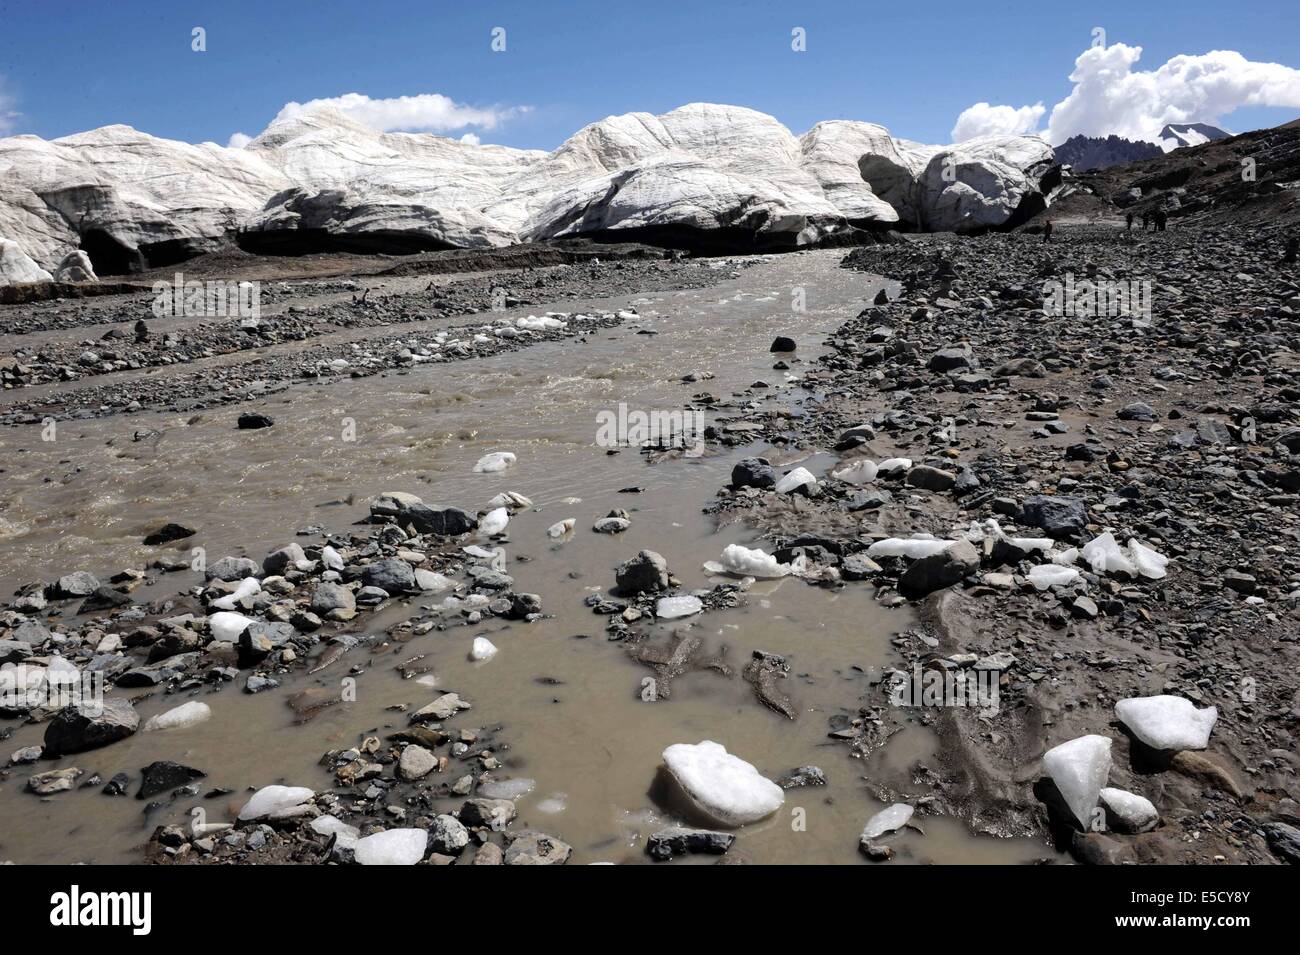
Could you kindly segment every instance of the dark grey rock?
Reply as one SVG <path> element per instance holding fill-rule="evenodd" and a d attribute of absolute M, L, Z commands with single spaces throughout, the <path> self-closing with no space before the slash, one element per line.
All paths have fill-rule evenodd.
<path fill-rule="evenodd" d="M 959 540 L 943 551 L 918 559 L 911 564 L 899 580 L 899 592 L 910 599 L 917 599 L 935 591 L 952 585 L 979 569 L 980 557 L 974 546 L 967 540 Z"/>
<path fill-rule="evenodd" d="M 45 752 L 52 757 L 82 752 L 111 744 L 135 733 L 139 726 L 139 717 L 131 703 L 124 698 L 104 699 L 101 706 L 90 704 L 66 707 L 58 712 L 48 723 L 44 736 Z"/>
<path fill-rule="evenodd" d="M 666 590 L 670 587 L 668 567 L 665 559 L 657 553 L 649 550 L 643 550 L 636 555 L 618 566 L 615 575 L 618 588 L 627 595 L 641 592 L 654 593 Z"/>
<path fill-rule="evenodd" d="M 1022 519 L 1024 523 L 1041 529 L 1050 536 L 1059 540 L 1074 539 L 1082 533 L 1087 523 L 1087 511 L 1085 503 L 1080 498 L 1060 495 L 1036 495 L 1026 500 L 1023 507 Z"/>
<path fill-rule="evenodd" d="M 673 826 L 652 833 L 647 840 L 647 853 L 653 858 L 659 861 L 666 861 L 678 855 L 698 853 L 720 855 L 726 852 L 735 843 L 735 837 L 732 833 Z"/>
<path fill-rule="evenodd" d="M 757 457 L 750 457 L 742 460 L 733 467 L 731 475 L 731 483 L 734 488 L 747 487 L 753 487 L 762 489 L 774 487 L 777 479 L 776 472 L 766 459 Z"/>

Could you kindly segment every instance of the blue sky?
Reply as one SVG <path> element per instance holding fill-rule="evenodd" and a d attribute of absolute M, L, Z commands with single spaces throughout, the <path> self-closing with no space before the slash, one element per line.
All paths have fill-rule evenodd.
<path fill-rule="evenodd" d="M 286 103 L 359 92 L 375 99 L 434 92 L 475 107 L 531 107 L 488 130 L 476 129 L 483 141 L 550 149 L 587 122 L 631 110 L 662 112 L 692 100 L 740 104 L 773 114 L 798 134 L 820 119 L 874 120 L 907 138 L 945 143 L 960 112 L 978 101 L 1019 106 L 1043 101 L 1049 109 L 1071 91 L 1067 76 L 1099 25 L 1110 40 L 1143 47 L 1139 69 L 1154 69 L 1173 56 L 1227 48 L 1249 59 L 1300 68 L 1300 3 L 1295 0 L 1123 0 L 1071 4 L 961 0 L 707 3 L 646 0 L 639 2 L 493 2 L 489 0 L 250 2 L 0 0 L 0 117 L 10 112 L 9 133 L 34 133 L 49 138 L 119 122 L 168 138 L 224 143 L 237 130 L 256 135 Z M 1234 132 L 1300 117 L 1300 108 L 1245 107 L 1224 120 Z M 207 53 L 191 51 L 191 28 L 206 28 Z M 807 30 L 807 52 L 790 50 L 792 27 Z M 505 27 L 507 52 L 491 52 L 491 29 Z"/>

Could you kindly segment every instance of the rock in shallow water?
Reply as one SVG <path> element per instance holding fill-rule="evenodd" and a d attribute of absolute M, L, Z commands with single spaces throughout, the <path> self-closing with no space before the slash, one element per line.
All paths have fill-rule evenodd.
<path fill-rule="evenodd" d="M 110 744 L 135 733 L 139 725 L 139 718 L 131 703 L 123 699 L 105 699 L 102 706 L 84 707 L 72 706 L 62 710 L 48 723 L 44 737 L 45 754 L 52 757 L 89 750 Z"/>
<path fill-rule="evenodd" d="M 735 834 L 676 826 L 653 832 L 647 841 L 647 853 L 656 860 L 665 861 L 677 855 L 699 853 L 719 855 L 724 853 L 734 844 Z"/>

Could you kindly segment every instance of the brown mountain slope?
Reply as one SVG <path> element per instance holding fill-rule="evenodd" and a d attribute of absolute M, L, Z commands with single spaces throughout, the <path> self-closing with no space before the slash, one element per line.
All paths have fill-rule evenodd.
<path fill-rule="evenodd" d="M 1175 226 L 1180 222 L 1200 226 L 1223 224 L 1252 225 L 1265 229 L 1294 227 L 1300 223 L 1300 119 L 1274 128 L 1260 130 L 1192 147 L 1182 148 L 1158 157 L 1079 174 L 1066 182 L 1066 190 L 1049 209 L 1022 227 L 1028 231 L 1038 231 L 1047 217 L 1059 225 L 1087 222 L 1121 221 L 1128 210 L 1140 215 L 1164 208 Z"/>

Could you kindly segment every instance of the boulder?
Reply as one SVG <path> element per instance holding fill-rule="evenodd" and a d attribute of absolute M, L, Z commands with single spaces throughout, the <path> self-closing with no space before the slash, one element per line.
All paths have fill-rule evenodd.
<path fill-rule="evenodd" d="M 123 698 L 104 699 L 102 705 L 86 704 L 64 707 L 48 722 L 44 736 L 45 754 L 51 757 L 82 752 L 111 744 L 134 734 L 139 726 L 139 717 L 131 703 Z"/>
<path fill-rule="evenodd" d="M 910 599 L 918 599 L 932 592 L 954 585 L 980 568 L 980 556 L 974 545 L 962 538 L 943 549 L 919 558 L 913 562 L 899 579 L 899 593 Z"/>
<path fill-rule="evenodd" d="M 666 560 L 658 553 L 648 550 L 642 550 L 638 554 L 619 565 L 615 573 L 617 588 L 628 595 L 639 593 L 657 593 L 668 589 L 670 585 Z"/>
<path fill-rule="evenodd" d="M 1050 536 L 1059 540 L 1069 540 L 1077 538 L 1085 528 L 1088 518 L 1086 504 L 1080 498 L 1058 495 L 1036 495 L 1027 499 L 1023 504 L 1022 519 L 1024 523 L 1041 529 Z"/>
<path fill-rule="evenodd" d="M 413 569 L 409 564 L 399 558 L 386 558 L 367 565 L 361 570 L 361 579 L 364 585 L 381 589 L 390 595 L 397 595 L 418 590 Z"/>

